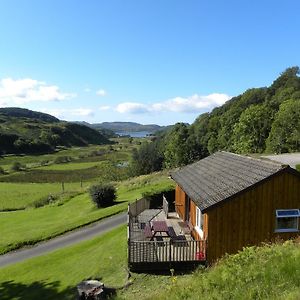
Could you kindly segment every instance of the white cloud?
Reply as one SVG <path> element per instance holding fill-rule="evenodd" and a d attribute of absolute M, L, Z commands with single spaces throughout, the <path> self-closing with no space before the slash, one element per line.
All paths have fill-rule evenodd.
<path fill-rule="evenodd" d="M 101 106 L 100 105 L 99 110 L 104 111 L 109 110 L 111 107 L 107 105 L 103 105 L 105 106 Z"/>
<path fill-rule="evenodd" d="M 84 92 L 89 93 L 91 92 L 91 89 L 90 88 L 86 88 L 85 87 Z"/>
<path fill-rule="evenodd" d="M 23 105 L 21 104 L 37 101 L 43 102 L 56 101 L 60 101 L 72 98 L 74 98 L 76 95 L 72 93 L 65 93 L 61 92 L 58 86 L 52 85 L 48 85 L 44 82 L 28 78 L 15 80 L 10 78 L 4 78 L 0 80 L 0 104 L 3 105 Z"/>
<path fill-rule="evenodd" d="M 71 115 L 78 116 L 90 116 L 94 115 L 94 113 L 92 109 L 83 108 L 79 108 L 77 109 L 73 109 L 69 111 Z"/>
<path fill-rule="evenodd" d="M 63 119 L 68 117 L 69 116 L 74 116 L 83 117 L 92 116 L 94 115 L 94 111 L 92 109 L 86 108 L 76 108 L 74 109 L 41 109 L 42 112 L 52 115 L 60 119 Z"/>
<path fill-rule="evenodd" d="M 137 114 L 153 112 L 168 112 L 191 113 L 200 113 L 204 111 L 204 110 L 208 110 L 221 105 L 231 98 L 231 97 L 225 94 L 214 93 L 204 96 L 196 94 L 189 97 L 176 97 L 165 101 L 159 102 L 152 104 L 146 104 L 135 102 L 127 102 L 121 103 L 117 105 L 116 110 L 120 113 L 124 113 Z"/>
<path fill-rule="evenodd" d="M 151 108 L 145 104 L 132 102 L 124 102 L 126 103 L 121 103 L 117 105 L 116 110 L 117 111 L 120 113 L 126 113 L 137 114 L 149 112 Z"/>
<path fill-rule="evenodd" d="M 96 93 L 98 96 L 103 97 L 107 95 L 107 92 L 103 89 L 99 89 Z"/>

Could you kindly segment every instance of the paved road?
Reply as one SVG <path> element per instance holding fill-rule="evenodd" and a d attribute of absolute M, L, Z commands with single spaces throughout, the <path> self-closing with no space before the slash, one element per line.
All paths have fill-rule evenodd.
<path fill-rule="evenodd" d="M 22 261 L 27 259 L 45 254 L 52 251 L 86 240 L 87 240 L 111 230 L 116 227 L 126 222 L 127 213 L 123 213 L 105 219 L 93 224 L 71 232 L 45 242 L 42 242 L 30 248 L 21 249 L 16 251 L 5 254 L 0 256 L 0 267 L 3 267 L 7 265 Z"/>
<path fill-rule="evenodd" d="M 281 163 L 290 165 L 293 168 L 295 168 L 297 164 L 300 164 L 300 153 L 289 153 L 285 154 L 274 155 L 262 156 L 268 158 L 270 158 L 269 159 L 277 161 Z"/>

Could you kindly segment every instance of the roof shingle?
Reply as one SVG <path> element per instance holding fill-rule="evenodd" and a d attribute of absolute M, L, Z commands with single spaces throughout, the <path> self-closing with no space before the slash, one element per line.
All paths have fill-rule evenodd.
<path fill-rule="evenodd" d="M 249 157 L 226 152 L 218 152 L 212 155 L 192 164 L 185 166 L 177 171 L 170 173 L 172 177 L 185 192 L 197 205 L 202 211 L 240 192 L 265 179 L 283 169 L 288 167 L 277 162 Z"/>

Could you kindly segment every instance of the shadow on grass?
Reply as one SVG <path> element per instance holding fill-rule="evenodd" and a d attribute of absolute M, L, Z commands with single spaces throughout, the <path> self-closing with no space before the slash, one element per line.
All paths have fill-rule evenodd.
<path fill-rule="evenodd" d="M 10 299 L 18 300 L 33 300 L 37 299 L 50 300 L 60 300 L 76 299 L 76 287 L 70 287 L 62 291 L 59 291 L 60 283 L 59 281 L 48 283 L 42 281 L 40 282 L 35 282 L 28 284 L 20 283 L 12 281 L 8 281 L 0 283 L 0 300 L 12 300 Z"/>

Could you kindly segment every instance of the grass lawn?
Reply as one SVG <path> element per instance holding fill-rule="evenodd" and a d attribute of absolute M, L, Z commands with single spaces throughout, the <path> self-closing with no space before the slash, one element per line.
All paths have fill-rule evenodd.
<path fill-rule="evenodd" d="M 103 218 L 120 212 L 126 210 L 128 202 L 140 198 L 144 192 L 165 190 L 167 187 L 171 187 L 174 183 L 168 178 L 166 173 L 156 173 L 143 176 L 122 182 L 117 185 L 118 191 L 117 203 L 113 206 L 101 209 L 97 209 L 92 203 L 87 192 L 75 197 L 70 200 L 65 202 L 61 205 L 56 204 L 50 205 L 35 209 L 28 209 L 20 211 L 6 212 L 0 212 L 0 253 L 4 253 L 13 249 L 21 247 L 27 244 L 33 244 L 39 241 L 51 238 L 65 232 Z"/>
<path fill-rule="evenodd" d="M 62 300 L 75 299 L 76 285 L 81 281 L 88 278 L 101 278 L 105 284 L 115 286 L 121 286 L 125 283 L 127 275 L 126 268 L 126 226 L 122 226 L 97 238 L 53 252 L 49 254 L 35 258 L 0 269 L 0 300 L 7 300 L 18 299 L 27 300 L 46 299 L 53 300 Z"/>
<path fill-rule="evenodd" d="M 61 183 L 42 183 L 44 184 L 36 183 L 8 183 L 0 182 L 0 210 L 16 209 L 20 209 L 25 208 L 31 205 L 36 201 L 51 194 L 56 194 L 62 192 L 62 187 Z M 65 183 L 64 185 L 65 191 L 81 191 L 80 182 L 74 183 Z"/>

